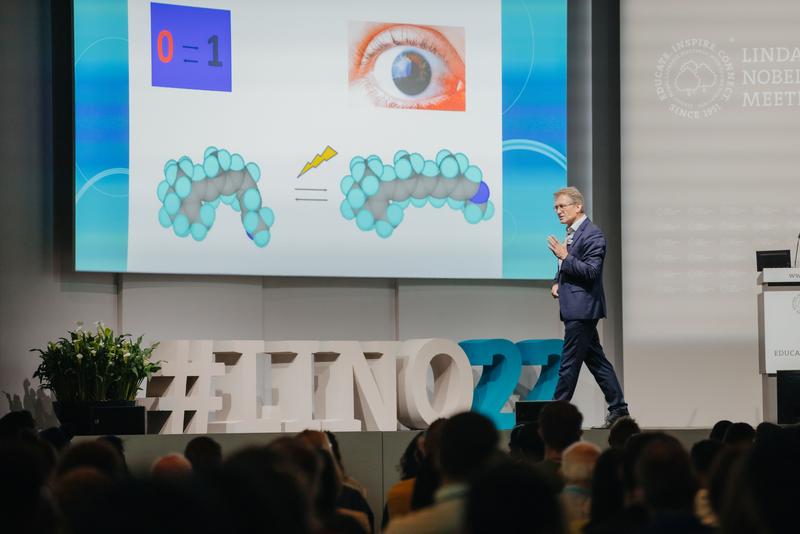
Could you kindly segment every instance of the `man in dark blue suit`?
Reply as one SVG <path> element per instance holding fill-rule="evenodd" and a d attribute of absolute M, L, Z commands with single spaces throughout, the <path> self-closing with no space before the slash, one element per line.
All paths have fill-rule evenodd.
<path fill-rule="evenodd" d="M 567 187 L 556 192 L 554 208 L 561 223 L 567 226 L 567 237 L 563 243 L 553 236 L 548 236 L 548 247 L 558 259 L 559 268 L 551 290 L 553 297 L 559 299 L 560 315 L 565 327 L 564 342 L 558 383 L 553 400 L 572 400 L 581 367 L 584 362 L 595 378 L 605 397 L 609 412 L 606 419 L 606 426 L 610 426 L 616 419 L 629 414 L 622 390 L 614 370 L 604 353 L 598 337 L 597 326 L 598 320 L 607 316 L 602 280 L 603 266 L 606 250 L 606 240 L 601 230 L 588 219 L 583 210 L 584 202 L 583 196 L 577 188 Z"/>

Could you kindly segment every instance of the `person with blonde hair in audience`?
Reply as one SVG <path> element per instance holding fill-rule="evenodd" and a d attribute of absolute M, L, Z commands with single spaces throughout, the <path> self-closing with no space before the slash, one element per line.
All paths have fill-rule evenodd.
<path fill-rule="evenodd" d="M 565 482 L 560 498 L 570 532 L 579 533 L 588 522 L 590 517 L 591 497 L 591 492 L 594 468 L 601 453 L 600 448 L 590 442 L 579 441 L 566 448 L 562 455 L 562 461 L 561 472 Z"/>

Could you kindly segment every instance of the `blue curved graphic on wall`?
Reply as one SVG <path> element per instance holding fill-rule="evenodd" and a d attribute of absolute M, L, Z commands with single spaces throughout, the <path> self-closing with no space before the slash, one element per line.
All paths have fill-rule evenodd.
<path fill-rule="evenodd" d="M 129 134 L 127 0 L 74 0 L 75 84 L 75 264 L 77 270 L 124 272 L 127 268 Z"/>
<path fill-rule="evenodd" d="M 567 3 L 563 0 L 502 0 L 503 154 L 503 278 L 544 279 L 552 278 L 557 265 L 546 245 L 546 235 L 561 235 L 563 230 L 552 212 L 552 193 L 567 184 L 566 155 L 567 118 L 566 94 Z M 536 58 L 549 58 L 545 62 Z"/>

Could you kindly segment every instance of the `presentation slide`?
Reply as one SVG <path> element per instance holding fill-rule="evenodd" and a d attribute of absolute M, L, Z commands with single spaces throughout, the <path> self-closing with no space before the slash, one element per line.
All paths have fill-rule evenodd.
<path fill-rule="evenodd" d="M 546 245 L 546 235 L 564 233 L 552 211 L 552 192 L 566 185 L 566 124 L 567 0 L 489 0 L 465 5 L 463 0 L 376 2 L 367 0 L 272 2 L 248 0 L 194 1 L 184 4 L 128 0 L 74 0 L 75 130 L 75 268 L 80 271 L 249 275 L 512 279 L 551 279 L 557 265 Z"/>

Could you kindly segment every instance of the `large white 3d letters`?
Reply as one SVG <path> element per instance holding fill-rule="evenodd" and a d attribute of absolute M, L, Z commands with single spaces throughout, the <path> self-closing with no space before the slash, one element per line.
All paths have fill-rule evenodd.
<path fill-rule="evenodd" d="M 473 382 L 470 364 L 464 351 L 453 341 L 438 339 L 406 341 L 266 341 L 239 340 L 223 341 L 170 341 L 161 343 L 153 358 L 162 361 L 162 369 L 147 385 L 146 398 L 139 401 L 151 411 L 148 417 L 150 433 L 259 432 L 296 432 L 307 428 L 340 431 L 374 430 L 379 431 L 397 431 L 399 419 L 408 428 L 425 428 L 436 419 L 471 409 Z M 429 398 L 427 379 L 433 370 L 433 399 Z"/>

